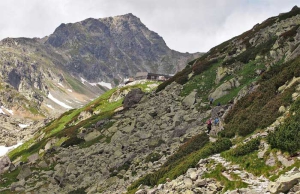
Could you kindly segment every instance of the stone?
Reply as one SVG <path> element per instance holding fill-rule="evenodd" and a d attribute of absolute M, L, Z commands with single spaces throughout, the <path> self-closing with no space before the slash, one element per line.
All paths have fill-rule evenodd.
<path fill-rule="evenodd" d="M 144 95 L 144 91 L 143 93 L 141 89 L 132 89 L 125 97 L 123 102 L 123 106 L 125 110 L 126 109 L 133 107 L 133 105 L 137 104 L 142 98 Z"/>
<path fill-rule="evenodd" d="M 36 162 L 39 158 L 39 157 L 38 153 L 33 153 L 35 154 L 30 155 L 28 158 L 29 163 L 33 163 L 32 164 Z"/>
<path fill-rule="evenodd" d="M 48 150 L 56 143 L 57 139 L 54 138 L 54 139 L 49 140 L 46 144 L 44 150 L 47 151 Z"/>
<path fill-rule="evenodd" d="M 17 177 L 18 180 L 21 180 L 26 178 L 30 176 L 32 172 L 31 171 L 29 167 L 30 166 L 24 165 L 23 165 Z"/>
<path fill-rule="evenodd" d="M 193 184 L 193 181 L 189 178 L 184 178 L 183 181 L 186 187 L 187 188 L 191 188 Z"/>
<path fill-rule="evenodd" d="M 198 179 L 195 181 L 195 185 L 198 187 L 204 187 L 207 183 L 208 182 L 204 179 Z"/>
<path fill-rule="evenodd" d="M 286 159 L 279 151 L 277 154 L 277 155 L 278 162 L 279 160 L 282 164 L 283 165 L 286 167 L 288 167 L 294 164 L 294 160 L 291 159 L 291 160 Z"/>
<path fill-rule="evenodd" d="M 93 131 L 85 135 L 84 138 L 85 141 L 90 141 L 96 138 L 102 134 L 97 130 L 93 130 Z"/>
<path fill-rule="evenodd" d="M 276 159 L 272 153 L 270 153 L 269 157 L 266 162 L 266 165 L 271 166 L 275 166 L 276 162 Z"/>
<path fill-rule="evenodd" d="M 190 107 L 195 104 L 197 96 L 197 91 L 195 90 L 193 90 L 190 94 L 185 97 L 182 102 L 184 106 Z"/>
<path fill-rule="evenodd" d="M 233 78 L 228 81 L 222 84 L 217 88 L 216 88 L 214 92 L 209 95 L 210 98 L 217 99 L 222 97 L 223 96 L 228 94 L 230 90 L 232 90 L 234 88 L 239 86 L 240 84 L 236 78 Z"/>
<path fill-rule="evenodd" d="M 67 166 L 66 171 L 69 175 L 70 174 L 74 174 L 74 173 L 76 170 L 76 165 L 73 163 L 71 163 Z"/>
<path fill-rule="evenodd" d="M 284 106 L 280 106 L 279 111 L 280 113 L 284 113 L 286 110 Z"/>
<path fill-rule="evenodd" d="M 6 141 L 5 144 L 6 147 L 11 147 L 17 144 L 17 141 L 15 140 L 9 140 L 11 141 Z"/>
<path fill-rule="evenodd" d="M 137 194 L 147 194 L 147 191 L 145 189 L 141 189 L 136 192 L 134 193 Z"/>
<path fill-rule="evenodd" d="M 10 187 L 10 190 L 13 191 L 17 191 L 18 189 L 16 188 L 23 188 L 25 184 L 25 179 L 21 179 L 20 181 L 12 183 Z"/>
<path fill-rule="evenodd" d="M 48 167 L 48 164 L 43 160 L 44 161 L 40 161 L 38 164 L 39 167 L 44 168 Z"/>
<path fill-rule="evenodd" d="M 216 78 L 215 83 L 218 84 L 220 83 L 220 80 L 226 76 L 228 72 L 228 68 L 221 66 L 220 65 L 217 69 Z"/>
<path fill-rule="evenodd" d="M 300 176 L 300 172 L 295 172 L 297 173 L 281 175 L 275 183 L 273 182 L 271 182 L 268 186 L 269 191 L 272 193 L 276 193 L 276 194 L 281 192 L 285 193 L 287 192 L 297 184 L 299 183 Z"/>
<path fill-rule="evenodd" d="M 9 165 L 10 167 L 11 162 L 8 156 L 4 155 L 6 156 L 3 156 L 0 160 L 0 174 L 1 174 L 9 169 Z"/>
<path fill-rule="evenodd" d="M 188 177 L 193 181 L 197 180 L 198 177 L 197 170 L 196 168 L 190 168 L 187 172 Z"/>

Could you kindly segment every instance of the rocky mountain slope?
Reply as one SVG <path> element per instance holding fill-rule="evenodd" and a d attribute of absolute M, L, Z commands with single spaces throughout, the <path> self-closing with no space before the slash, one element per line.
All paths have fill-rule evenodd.
<path fill-rule="evenodd" d="M 51 117 L 56 117 L 64 111 L 82 106 L 119 83 L 127 76 L 132 76 L 139 71 L 170 74 L 182 69 L 188 60 L 200 54 L 180 53 L 169 49 L 162 38 L 156 33 L 150 30 L 136 17 L 131 14 L 126 15 L 100 19 L 89 19 L 73 24 L 61 24 L 50 37 L 41 38 L 6 38 L 0 42 L 0 104 L 2 112 L 5 113 L 5 121 L 0 116 L 0 121 L 9 124 L 1 126 L 0 130 L 15 138 L 15 130 L 29 130 L 29 126 L 24 129 L 19 128 L 17 124 L 23 124 L 35 126 L 34 122 Z M 0 142 L 10 141 L 0 137 Z M 23 135 L 16 138 L 22 141 Z"/>
<path fill-rule="evenodd" d="M 1 193 L 137 193 L 299 193 L 300 165 L 299 123 L 300 117 L 300 8 L 295 6 L 290 12 L 281 14 L 256 25 L 250 30 L 213 48 L 206 54 L 190 62 L 184 69 L 169 80 L 159 85 L 156 90 L 152 91 L 156 83 L 141 83 L 123 88 L 116 88 L 109 91 L 84 107 L 66 112 L 57 119 L 50 122 L 35 133 L 34 137 L 1 159 L 0 165 L 1 177 Z M 212 130 L 207 135 L 206 122 L 210 117 L 213 121 Z"/>
<path fill-rule="evenodd" d="M 182 53 L 169 49 L 162 37 L 150 30 L 133 14 L 129 14 L 113 17 L 98 19 L 90 18 L 80 22 L 69 24 L 61 24 L 47 39 L 45 44 L 54 47 L 59 53 L 63 53 L 69 58 L 68 62 L 64 64 L 66 70 L 94 82 L 101 80 L 108 82 L 119 81 L 126 76 L 134 76 L 136 72 L 143 71 L 166 74 L 172 74 L 184 68 L 187 61 L 196 57 L 199 53 L 192 54 L 186 53 Z"/>

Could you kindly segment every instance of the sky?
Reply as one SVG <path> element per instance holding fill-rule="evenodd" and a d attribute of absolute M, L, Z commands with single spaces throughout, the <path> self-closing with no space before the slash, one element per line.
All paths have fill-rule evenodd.
<path fill-rule="evenodd" d="M 81 21 L 87 18 L 100 18 L 126 14 L 131 13 L 140 18 L 143 23 L 151 30 L 157 32 L 165 41 L 170 48 L 181 52 L 206 52 L 211 48 L 219 44 L 252 28 L 255 24 L 260 23 L 268 18 L 290 10 L 298 3 L 299 7 L 299 0 L 1 0 L 0 3 L 1 10 L 0 15 L 0 39 L 8 37 L 43 37 L 51 34 L 62 23 L 72 23 Z"/>

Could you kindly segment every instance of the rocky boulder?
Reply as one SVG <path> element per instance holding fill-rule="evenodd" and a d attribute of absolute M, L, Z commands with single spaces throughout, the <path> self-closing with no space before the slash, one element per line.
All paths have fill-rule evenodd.
<path fill-rule="evenodd" d="M 8 170 L 11 163 L 11 162 L 8 156 L 5 156 L 1 158 L 0 161 L 0 174 L 1 174 L 7 170 Z"/>
<path fill-rule="evenodd" d="M 232 91 L 232 89 L 237 87 L 241 85 L 240 84 L 238 80 L 239 79 L 233 78 L 228 81 L 222 84 L 217 88 L 216 89 L 214 92 L 209 95 L 210 98 L 217 99 L 222 97 L 223 96 L 228 94 L 231 89 Z"/>
<path fill-rule="evenodd" d="M 298 184 L 300 179 L 300 173 L 299 169 L 295 168 L 293 169 L 285 174 L 286 175 L 282 175 L 276 180 L 278 181 L 270 183 L 268 187 L 270 192 L 273 193 L 277 194 L 278 193 L 285 193 L 289 191 L 290 189 L 294 187 L 294 185 Z"/>
<path fill-rule="evenodd" d="M 144 92 L 141 91 L 141 89 L 134 89 L 132 90 L 126 95 L 124 99 L 123 104 L 124 109 L 128 109 L 132 107 L 140 101 L 144 95 Z"/>

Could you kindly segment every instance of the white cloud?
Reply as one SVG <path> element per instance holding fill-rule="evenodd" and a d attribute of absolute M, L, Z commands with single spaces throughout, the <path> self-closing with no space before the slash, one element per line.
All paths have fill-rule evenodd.
<path fill-rule="evenodd" d="M 156 32 L 163 37 L 169 47 L 172 49 L 184 52 L 188 51 L 190 52 L 205 51 L 214 46 L 249 29 L 254 25 L 261 22 L 271 16 L 277 15 L 281 12 L 287 12 L 300 1 L 296 0 L 285 0 L 283 4 L 281 0 L 187 0 L 118 0 L 23 0 L 2 0 L 0 3 L 1 10 L 0 15 L 0 39 L 7 37 L 42 37 L 50 34 L 62 23 L 67 23 L 80 21 L 90 17 L 99 18 L 125 14 L 130 12 L 139 17 L 144 24 L 151 30 Z"/>

